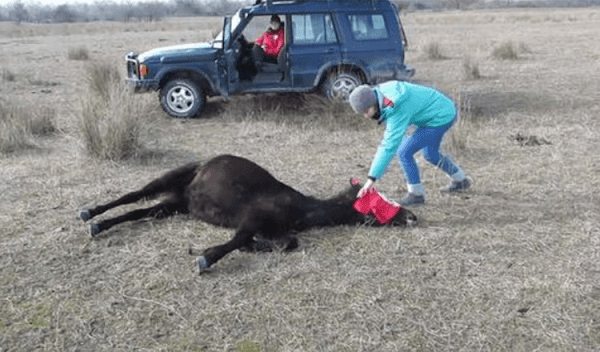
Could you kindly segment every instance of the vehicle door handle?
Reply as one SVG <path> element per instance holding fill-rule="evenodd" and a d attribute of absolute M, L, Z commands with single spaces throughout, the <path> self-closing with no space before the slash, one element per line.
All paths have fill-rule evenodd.
<path fill-rule="evenodd" d="M 329 53 L 333 53 L 335 52 L 335 48 L 329 48 L 325 50 L 327 51 L 325 52 Z"/>

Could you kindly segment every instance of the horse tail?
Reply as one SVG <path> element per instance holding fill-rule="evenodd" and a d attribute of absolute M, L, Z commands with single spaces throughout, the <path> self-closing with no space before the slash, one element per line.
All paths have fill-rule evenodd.
<path fill-rule="evenodd" d="M 187 186 L 192 182 L 202 165 L 202 162 L 193 162 L 171 170 L 152 182 L 148 185 L 157 190 L 156 195 L 163 193 L 168 193 L 183 194 Z"/>

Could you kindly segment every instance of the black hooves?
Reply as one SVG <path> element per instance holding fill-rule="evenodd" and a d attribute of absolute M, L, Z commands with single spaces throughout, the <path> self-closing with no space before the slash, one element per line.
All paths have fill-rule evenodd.
<path fill-rule="evenodd" d="M 93 237 L 101 232 L 102 230 L 101 226 L 98 224 L 91 224 L 89 227 L 89 232 L 92 237 Z M 80 219 L 86 222 L 92 218 L 93 217 L 89 210 L 85 209 L 80 211 L 79 215 Z"/>
<path fill-rule="evenodd" d="M 197 266 L 199 273 L 202 273 L 203 270 L 209 268 L 211 264 L 207 257 L 205 256 L 199 256 L 195 261 L 195 265 Z"/>
<path fill-rule="evenodd" d="M 102 230 L 99 224 L 93 224 L 91 225 L 90 226 L 90 235 L 93 237 L 101 232 Z"/>
<path fill-rule="evenodd" d="M 90 210 L 81 210 L 79 215 L 80 219 L 84 221 L 84 222 L 90 220 L 92 217 L 89 211 Z"/>

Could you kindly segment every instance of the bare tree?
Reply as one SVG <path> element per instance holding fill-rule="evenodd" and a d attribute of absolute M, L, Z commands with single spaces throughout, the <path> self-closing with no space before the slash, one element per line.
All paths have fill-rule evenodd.
<path fill-rule="evenodd" d="M 450 9 L 458 9 L 458 10 L 467 8 L 471 5 L 479 1 L 477 0 L 447 0 L 446 3 L 446 7 Z"/>
<path fill-rule="evenodd" d="M 20 0 L 17 0 L 13 3 L 12 8 L 9 12 L 9 17 L 13 20 L 18 23 L 29 20 L 29 14 L 25 6 Z"/>
<path fill-rule="evenodd" d="M 220 1 L 205 1 L 205 6 L 207 10 L 206 15 L 229 15 L 235 13 L 240 6 L 240 2 L 236 1 L 226 0 Z"/>
<path fill-rule="evenodd" d="M 77 14 L 71 9 L 69 5 L 66 4 L 58 6 L 53 13 L 52 20 L 57 23 L 70 22 L 75 22 L 79 19 L 78 18 Z"/>
<path fill-rule="evenodd" d="M 175 12 L 176 14 L 187 15 L 201 15 L 204 11 L 202 5 L 197 2 L 197 0 L 174 0 Z"/>
<path fill-rule="evenodd" d="M 153 1 L 143 2 L 138 3 L 139 17 L 141 19 L 145 19 L 149 21 L 156 21 L 161 19 L 166 16 L 168 16 L 171 12 L 167 5 L 162 3 Z"/>

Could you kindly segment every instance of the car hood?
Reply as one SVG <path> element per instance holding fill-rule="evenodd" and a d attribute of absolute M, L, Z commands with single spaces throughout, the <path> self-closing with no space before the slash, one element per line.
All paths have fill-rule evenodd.
<path fill-rule="evenodd" d="M 210 43 L 195 43 L 191 44 L 178 45 L 158 48 L 143 53 L 138 56 L 138 60 L 141 62 L 154 61 L 165 61 L 178 60 L 193 57 L 208 55 L 216 53 L 218 49 L 212 47 Z"/>

